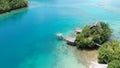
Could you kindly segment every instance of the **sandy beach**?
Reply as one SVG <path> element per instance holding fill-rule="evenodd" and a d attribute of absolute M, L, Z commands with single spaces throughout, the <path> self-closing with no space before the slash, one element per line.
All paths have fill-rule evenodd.
<path fill-rule="evenodd" d="M 98 51 L 96 49 L 92 50 L 82 50 L 75 48 L 77 47 L 72 46 L 68 46 L 74 53 L 74 54 L 79 58 L 77 59 L 82 58 L 83 62 L 87 67 L 88 68 L 89 68 L 89 67 L 91 63 L 92 62 L 96 62 L 97 64 L 98 58 L 97 60 L 98 55 Z"/>

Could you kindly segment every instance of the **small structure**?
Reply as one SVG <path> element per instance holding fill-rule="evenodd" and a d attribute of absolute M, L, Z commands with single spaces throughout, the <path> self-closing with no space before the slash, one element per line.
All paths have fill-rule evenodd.
<path fill-rule="evenodd" d="M 89 28 L 91 29 L 97 26 L 101 27 L 101 25 L 99 21 L 97 21 Z"/>
<path fill-rule="evenodd" d="M 57 33 L 56 36 L 60 39 L 64 39 L 64 37 L 62 33 Z"/>
<path fill-rule="evenodd" d="M 91 66 L 90 64 L 89 68 L 107 68 L 108 64 L 100 64 L 95 62 L 91 62 Z"/>
<path fill-rule="evenodd" d="M 75 43 L 76 38 L 68 37 L 65 38 L 65 39 L 67 43 L 67 44 L 74 45 Z"/>
<path fill-rule="evenodd" d="M 76 33 L 77 34 L 78 34 L 82 32 L 82 29 L 78 28 L 77 27 L 75 31 Z"/>

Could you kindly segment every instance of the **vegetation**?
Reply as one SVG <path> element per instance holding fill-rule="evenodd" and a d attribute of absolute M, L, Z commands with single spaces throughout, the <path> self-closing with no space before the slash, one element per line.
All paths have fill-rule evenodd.
<path fill-rule="evenodd" d="M 86 26 L 82 31 L 82 33 L 78 34 L 76 38 L 76 41 L 77 47 L 83 48 L 92 47 L 94 46 L 94 42 L 92 36 L 91 38 L 91 33 L 90 26 Z"/>
<path fill-rule="evenodd" d="M 23 7 L 27 7 L 28 5 L 28 1 L 26 0 L 0 0 L 0 13 L 8 12 L 12 10 L 18 9 Z"/>
<path fill-rule="evenodd" d="M 120 68 L 120 61 L 118 60 L 114 60 L 108 64 L 108 68 Z"/>
<path fill-rule="evenodd" d="M 100 63 L 108 63 L 114 60 L 120 60 L 120 45 L 119 47 L 120 43 L 116 41 L 111 41 L 113 42 L 107 42 L 100 47 L 98 51 L 99 51 L 99 55 L 98 58 Z"/>
<path fill-rule="evenodd" d="M 78 48 L 94 48 L 96 43 L 98 44 L 102 44 L 108 40 L 108 39 L 111 35 L 111 30 L 108 25 L 109 24 L 103 23 L 105 22 L 101 22 L 92 28 L 89 26 L 85 26 L 82 32 L 83 33 L 78 34 L 76 38 L 76 42 L 75 42 Z"/>
<path fill-rule="evenodd" d="M 89 26 L 85 26 L 83 30 L 82 29 L 82 33 L 78 34 L 77 35 L 76 40 L 75 42 L 78 48 L 94 48 L 96 44 L 96 43 L 101 45 L 101 46 L 98 51 L 99 55 L 98 56 L 99 63 L 101 63 L 108 64 L 108 68 L 120 68 L 120 42 L 116 41 L 108 41 L 108 40 L 111 35 L 111 30 L 108 25 L 109 24 L 103 23 L 105 22 L 100 22 L 100 23 L 96 25 L 91 27 Z"/>

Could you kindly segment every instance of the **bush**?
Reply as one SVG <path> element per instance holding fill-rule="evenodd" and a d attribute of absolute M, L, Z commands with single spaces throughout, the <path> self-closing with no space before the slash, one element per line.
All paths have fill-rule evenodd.
<path fill-rule="evenodd" d="M 28 2 L 25 0 L 20 1 L 22 0 L 12 0 L 10 3 L 11 10 L 12 9 L 16 9 L 21 8 L 27 6 Z"/>
<path fill-rule="evenodd" d="M 113 42 L 107 42 L 100 47 L 98 51 L 99 55 L 98 58 L 100 63 L 108 63 L 112 61 L 113 60 L 120 60 L 120 46 L 119 45 L 120 43 L 116 41 L 111 41 Z"/>
<path fill-rule="evenodd" d="M 91 34 L 89 27 L 90 29 L 90 26 L 86 26 L 83 30 L 82 33 L 77 35 L 76 42 L 78 48 L 86 48 L 93 47 L 94 43 L 94 41 L 92 41 L 92 37 L 89 36 L 91 35 L 90 32 Z M 88 39 L 88 37 L 89 37 L 89 38 Z"/>
<path fill-rule="evenodd" d="M 111 35 L 111 30 L 108 25 L 109 24 L 103 23 L 105 22 L 100 22 L 101 26 L 98 25 L 91 29 L 90 28 L 92 27 L 88 26 L 85 26 L 83 30 L 82 29 L 82 33 L 78 34 L 76 37 L 76 41 L 75 42 L 77 46 L 77 47 L 82 48 L 94 48 L 95 47 L 95 43 L 102 44 L 108 40 L 108 39 Z"/>
<path fill-rule="evenodd" d="M 101 22 L 101 26 L 103 30 L 103 32 L 101 34 L 101 39 L 102 43 L 106 42 L 111 35 L 112 32 L 110 28 L 109 29 L 109 25 L 103 22 Z"/>
<path fill-rule="evenodd" d="M 0 13 L 8 12 L 12 10 L 20 8 L 25 7 L 28 5 L 28 1 L 26 0 L 0 0 Z"/>
<path fill-rule="evenodd" d="M 10 9 L 10 7 L 8 1 L 5 1 L 1 0 L 0 3 L 0 13 L 3 13 L 5 11 L 9 11 Z"/>
<path fill-rule="evenodd" d="M 120 60 L 113 60 L 113 61 L 109 63 L 107 68 L 120 68 Z"/>
<path fill-rule="evenodd" d="M 94 41 L 91 41 L 93 40 L 89 38 L 83 39 L 85 38 L 80 38 L 78 44 L 77 42 L 77 47 L 80 48 L 92 48 L 94 45 Z"/>
<path fill-rule="evenodd" d="M 99 54 L 98 58 L 100 63 L 107 63 L 111 61 L 112 60 L 112 56 L 114 52 L 112 48 L 111 50 L 112 46 L 111 48 L 111 43 L 109 42 L 107 42 L 101 46 L 98 51 L 99 53 Z"/>

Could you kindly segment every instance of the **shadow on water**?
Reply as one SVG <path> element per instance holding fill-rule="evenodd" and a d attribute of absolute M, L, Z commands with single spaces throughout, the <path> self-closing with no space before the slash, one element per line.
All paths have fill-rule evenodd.
<path fill-rule="evenodd" d="M 0 15 L 0 25 L 5 24 L 5 22 L 13 21 L 14 19 L 14 22 L 11 23 L 17 23 L 15 21 L 20 20 L 22 20 L 23 16 L 24 17 L 28 10 L 28 8 L 23 8 L 21 9 L 16 10 L 3 14 Z"/>

